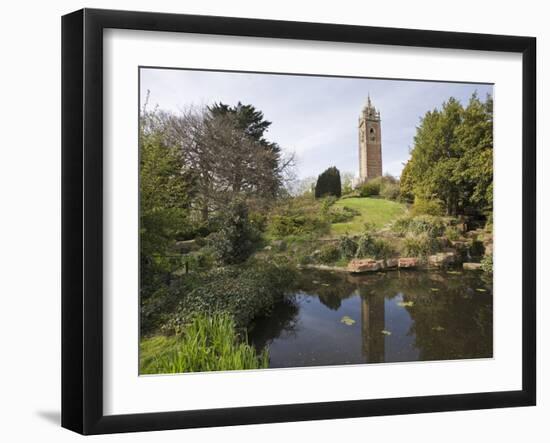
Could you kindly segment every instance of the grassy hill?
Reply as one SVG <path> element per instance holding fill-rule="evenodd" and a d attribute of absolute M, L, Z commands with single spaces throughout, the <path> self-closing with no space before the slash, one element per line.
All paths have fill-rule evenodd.
<path fill-rule="evenodd" d="M 351 221 L 342 223 L 334 223 L 331 227 L 331 233 L 335 235 L 339 235 L 347 233 L 352 234 L 362 232 L 364 228 L 364 223 L 371 223 L 380 228 L 397 218 L 405 214 L 407 210 L 405 205 L 394 201 L 377 198 L 349 198 L 338 200 L 334 206 L 341 207 L 347 206 L 360 212 L 362 214 L 353 218 Z"/>

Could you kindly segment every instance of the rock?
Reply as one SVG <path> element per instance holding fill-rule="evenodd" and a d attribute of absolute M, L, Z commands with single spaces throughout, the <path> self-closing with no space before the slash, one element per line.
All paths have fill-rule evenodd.
<path fill-rule="evenodd" d="M 455 262 L 457 254 L 453 251 L 449 251 L 445 252 L 441 252 L 428 257 L 428 266 L 433 267 L 445 267 Z"/>
<path fill-rule="evenodd" d="M 381 270 L 382 270 L 386 268 L 386 265 L 385 260 L 377 260 L 376 263 L 378 263 L 380 271 Z"/>
<path fill-rule="evenodd" d="M 283 240 L 273 240 L 272 242 L 272 246 L 279 251 L 284 251 L 286 248 L 286 242 Z"/>
<path fill-rule="evenodd" d="M 192 251 L 198 249 L 198 245 L 197 245 L 195 240 L 191 239 L 193 240 L 189 240 L 177 241 L 174 246 L 174 249 L 182 253 L 187 253 Z"/>
<path fill-rule="evenodd" d="M 347 271 L 353 273 L 372 272 L 377 271 L 381 269 L 379 261 L 371 259 L 352 259 L 348 264 Z"/>
<path fill-rule="evenodd" d="M 265 247 L 264 250 L 269 251 L 273 250 L 272 249 L 272 247 L 273 246 L 269 245 Z"/>
<path fill-rule="evenodd" d="M 413 268 L 418 266 L 420 262 L 419 258 L 413 257 L 407 257 L 403 258 L 399 258 L 398 261 L 398 267 L 401 268 Z"/>
<path fill-rule="evenodd" d="M 481 263 L 465 262 L 467 263 L 463 263 L 463 269 L 466 270 L 481 270 L 482 268 L 482 267 Z"/>
<path fill-rule="evenodd" d="M 388 258 L 390 259 L 386 259 L 386 264 L 385 262 L 386 268 L 394 268 L 398 267 L 398 259 L 394 258 Z"/>

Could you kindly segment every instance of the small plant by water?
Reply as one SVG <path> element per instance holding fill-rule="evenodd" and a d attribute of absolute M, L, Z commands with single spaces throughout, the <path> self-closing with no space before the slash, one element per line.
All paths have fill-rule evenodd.
<path fill-rule="evenodd" d="M 239 340 L 232 318 L 226 314 L 221 314 L 210 316 L 197 316 L 188 326 L 182 334 L 170 337 L 159 336 L 143 340 L 140 347 L 140 374 L 159 374 L 230 370 L 258 369 L 268 367 L 269 358 L 267 349 L 258 354 L 253 347 Z"/>

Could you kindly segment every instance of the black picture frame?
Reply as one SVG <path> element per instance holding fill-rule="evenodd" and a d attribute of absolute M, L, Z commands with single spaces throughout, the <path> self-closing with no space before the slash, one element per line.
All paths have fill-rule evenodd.
<path fill-rule="evenodd" d="M 95 434 L 310 420 L 525 406 L 535 405 L 536 401 L 536 38 L 526 37 L 402 29 L 174 14 L 84 9 L 64 16 L 62 20 L 62 426 L 83 434 Z M 108 28 L 323 41 L 506 52 L 522 54 L 523 75 L 522 120 L 523 249 L 522 280 L 522 390 L 493 392 L 299 404 L 290 404 L 106 416 L 103 412 L 102 274 L 103 258 L 103 173 L 102 122 L 103 30 Z"/>

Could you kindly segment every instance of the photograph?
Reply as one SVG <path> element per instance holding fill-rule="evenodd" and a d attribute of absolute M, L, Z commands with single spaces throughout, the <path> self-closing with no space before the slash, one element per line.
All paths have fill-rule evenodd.
<path fill-rule="evenodd" d="M 139 375 L 218 371 L 478 359 L 493 358 L 493 84 L 478 83 L 221 71 L 140 66 L 139 71 L 139 171 L 140 318 Z"/>

